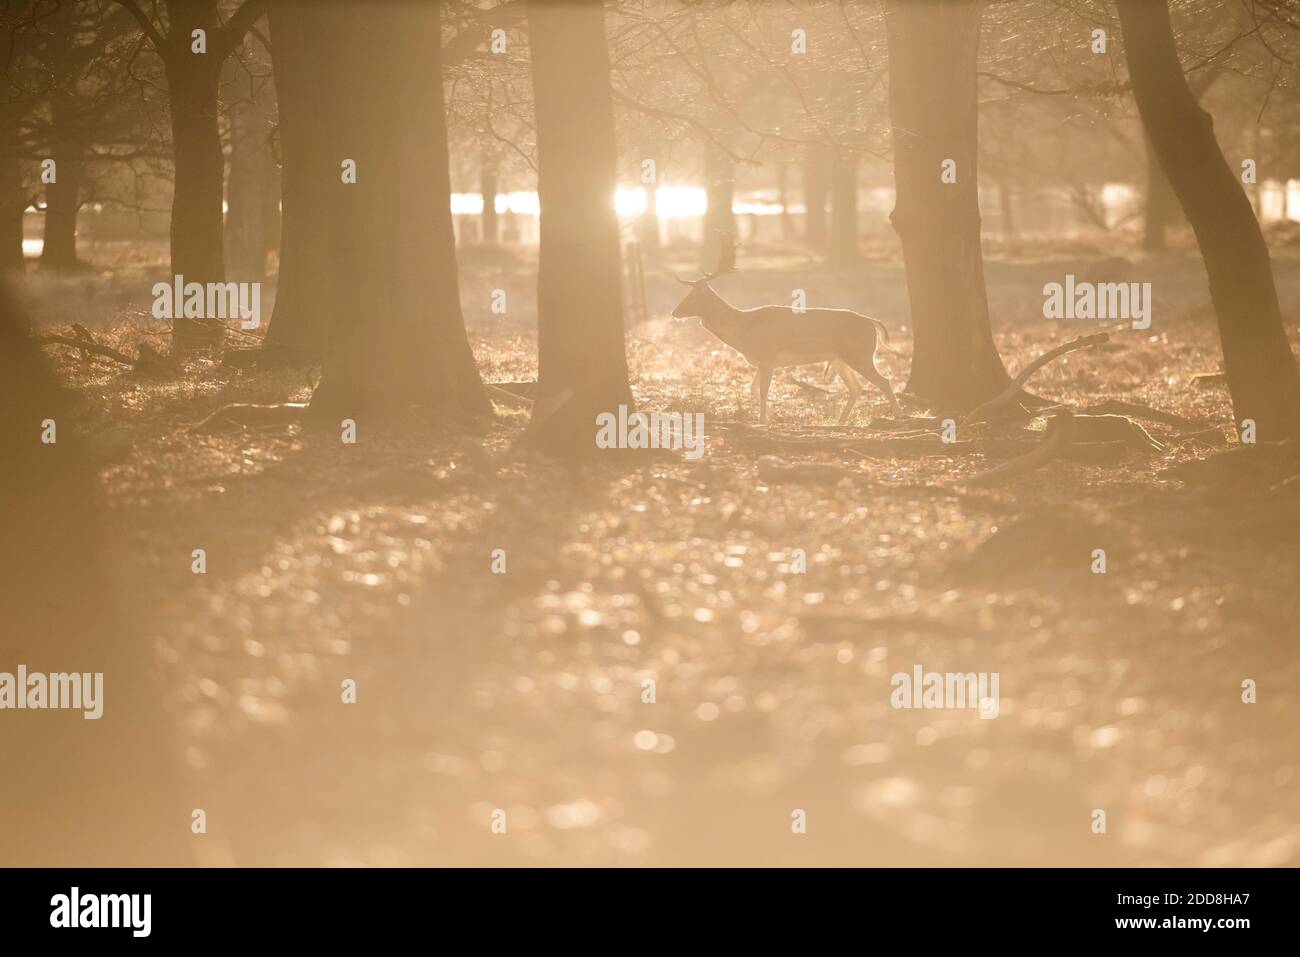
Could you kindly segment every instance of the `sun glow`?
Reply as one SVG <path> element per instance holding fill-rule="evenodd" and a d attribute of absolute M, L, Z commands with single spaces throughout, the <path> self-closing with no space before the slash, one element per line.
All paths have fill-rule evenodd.
<path fill-rule="evenodd" d="M 707 192 L 702 188 L 695 186 L 660 186 L 654 190 L 656 213 L 659 219 L 688 219 L 703 216 L 708 206 Z M 538 216 L 541 211 L 537 193 L 532 191 L 518 191 L 496 195 L 495 201 L 496 213 Z M 619 187 L 614 198 L 614 206 L 618 216 L 625 219 L 638 217 L 645 213 L 649 194 L 648 189 Z M 483 211 L 483 197 L 477 193 L 452 193 L 451 198 L 452 215 L 481 215 Z M 779 213 L 781 207 L 768 203 L 747 204 L 738 202 L 734 207 L 737 213 L 754 212 L 761 215 Z"/>

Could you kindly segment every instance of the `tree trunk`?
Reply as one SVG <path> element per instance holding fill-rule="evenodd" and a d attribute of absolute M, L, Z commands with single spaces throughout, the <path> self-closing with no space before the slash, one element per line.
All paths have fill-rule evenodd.
<path fill-rule="evenodd" d="M 210 68 L 212 53 L 202 55 L 183 52 L 172 56 L 193 58 L 173 61 L 167 72 L 169 87 L 173 137 L 175 178 L 171 224 L 171 264 L 173 273 L 183 275 L 186 282 L 220 282 L 224 280 L 223 237 L 223 192 L 224 162 L 219 131 L 218 110 L 219 69 Z"/>
<path fill-rule="evenodd" d="M 447 129 L 440 66 L 440 4 L 292 4 L 306 40 L 304 61 L 290 57 L 286 69 L 306 71 L 297 81 L 317 84 L 321 113 L 316 117 L 322 149 L 305 160 L 331 169 L 333 178 L 322 210 L 328 263 L 323 273 L 306 277 L 326 286 L 328 346 L 321 381 L 310 403 L 311 418 L 336 430 L 343 418 L 355 420 L 360 437 L 405 421 L 401 417 L 412 406 L 450 416 L 491 412 L 467 338 L 460 306 L 450 194 Z M 343 160 L 356 162 L 356 183 L 343 182 Z"/>
<path fill-rule="evenodd" d="M 1146 156 L 1146 177 L 1147 183 L 1142 248 L 1148 252 L 1161 252 L 1167 248 L 1167 231 L 1177 200 L 1148 137 L 1144 137 Z"/>
<path fill-rule="evenodd" d="M 67 272 L 76 270 L 80 265 L 76 250 L 76 235 L 83 170 L 80 145 L 74 144 L 61 144 L 55 151 L 55 182 L 46 186 L 46 209 L 43 245 L 39 265 L 42 271 Z"/>
<path fill-rule="evenodd" d="M 160 50 L 167 81 L 172 138 L 174 182 L 170 231 L 171 272 L 188 282 L 224 282 L 223 227 L 224 163 L 219 124 L 218 94 L 222 64 L 227 55 L 215 0 L 168 0 L 168 31 L 165 49 Z M 200 320 L 180 318 L 173 320 L 173 348 L 181 350 L 219 345 L 225 330 L 213 316 Z M 193 52 L 193 30 L 206 30 L 206 53 Z"/>
<path fill-rule="evenodd" d="M 789 244 L 794 238 L 793 226 L 789 210 L 789 191 L 788 187 L 790 164 L 786 159 L 776 160 L 776 172 L 778 188 L 778 202 L 781 208 L 779 216 L 782 241 Z"/>
<path fill-rule="evenodd" d="M 266 260 L 273 243 L 273 217 L 279 201 L 278 176 L 271 148 L 274 97 L 269 85 L 259 90 L 256 99 L 235 104 L 229 110 L 231 155 L 227 193 L 228 211 L 224 231 L 226 274 L 230 280 L 245 282 L 263 282 L 266 278 Z"/>
<path fill-rule="evenodd" d="M 846 268 L 861 262 L 862 258 L 859 246 L 858 191 L 858 157 L 850 151 L 837 150 L 832 166 L 831 185 L 831 238 L 829 254 L 830 265 L 834 268 Z"/>
<path fill-rule="evenodd" d="M 1010 381 L 992 339 L 984 277 L 977 187 L 978 123 L 976 64 L 980 34 L 981 3 L 976 0 L 942 3 L 931 0 L 889 0 L 886 6 L 896 193 L 896 204 L 891 219 L 902 246 L 912 318 L 914 349 L 908 391 L 936 410 L 967 410 L 997 394 Z M 956 161 L 956 183 L 943 183 L 941 176 L 946 159 Z"/>
<path fill-rule="evenodd" d="M 547 453 L 571 456 L 595 451 L 596 414 L 633 406 L 624 349 L 619 234 L 614 205 L 617 155 L 603 5 L 597 0 L 560 4 L 541 0 L 529 0 L 528 6 L 539 165 L 538 190 L 541 209 L 538 298 L 539 383 L 529 437 L 533 444 Z"/>
<path fill-rule="evenodd" d="M 16 145 L 18 132 L 15 111 L 0 104 L 0 276 L 19 274 L 25 271 L 25 255 L 23 251 L 23 220 L 28 201 L 23 185 Z"/>
<path fill-rule="evenodd" d="M 1014 188 L 1009 179 L 1003 179 L 998 182 L 998 190 L 1001 225 L 1001 237 L 1004 242 L 1014 241 L 1016 234 Z"/>
<path fill-rule="evenodd" d="M 4 194 L 0 201 L 0 276 L 22 274 L 25 270 L 25 258 L 23 243 L 25 202 L 21 200 L 21 189 L 14 190 L 5 175 L 6 182 L 0 187 Z"/>
<path fill-rule="evenodd" d="M 223 231 L 223 190 L 224 164 L 217 115 L 218 73 L 200 66 L 168 71 L 174 157 L 174 186 L 170 233 L 172 275 L 183 277 L 185 283 L 224 282 Z M 173 347 L 181 351 L 218 345 L 224 336 L 224 329 L 214 316 L 201 319 L 177 318 L 173 320 Z"/>
<path fill-rule="evenodd" d="M 805 150 L 803 187 L 805 203 L 805 242 L 818 249 L 824 249 L 827 244 L 828 234 L 826 210 L 830 183 L 828 152 L 824 146 L 807 146 Z"/>
<path fill-rule="evenodd" d="M 1300 434 L 1300 379 L 1283 325 L 1267 247 L 1249 201 L 1237 177 L 1224 158 L 1214 134 L 1211 116 L 1199 106 L 1181 70 L 1167 4 L 1142 0 L 1120 0 L 1119 13 L 1132 85 L 1143 123 L 1156 154 L 1196 236 L 1206 267 L 1224 353 L 1224 367 L 1237 420 L 1254 419 L 1260 440 L 1273 440 Z"/>
<path fill-rule="evenodd" d="M 328 212 L 340 182 L 340 158 L 327 153 L 320 127 L 329 121 L 318 70 L 310 61 L 304 4 L 275 1 L 268 8 L 278 112 L 281 192 L 280 253 L 275 304 L 265 343 L 266 357 L 277 362 L 316 360 L 323 355 L 326 339 L 326 316 L 332 306 L 327 281 L 331 269 L 327 244 Z"/>
<path fill-rule="evenodd" d="M 484 155 L 481 164 L 480 173 L 481 193 L 483 200 L 483 208 L 481 216 L 481 241 L 487 246 L 496 246 L 499 241 L 499 227 L 495 201 L 498 190 L 498 169 L 494 160 Z"/>
<path fill-rule="evenodd" d="M 717 263 L 720 249 L 720 234 L 725 233 L 736 235 L 737 226 L 733 210 L 735 189 L 734 166 L 732 159 L 719 147 L 711 143 L 705 146 L 705 172 L 707 201 L 700 252 L 700 268 L 707 271 Z"/>

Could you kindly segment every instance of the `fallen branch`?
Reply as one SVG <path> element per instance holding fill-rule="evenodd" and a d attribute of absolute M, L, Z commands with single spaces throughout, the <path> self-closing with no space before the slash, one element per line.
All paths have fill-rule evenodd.
<path fill-rule="evenodd" d="M 1083 442 L 1076 441 L 1060 451 L 1060 458 L 1071 461 L 1102 466 L 1118 465 L 1127 461 L 1131 443 L 1121 440 L 1113 441 Z M 986 456 L 997 458 L 1009 458 L 1029 454 L 1041 444 L 1028 442 L 1020 439 L 986 438 L 980 443 Z"/>
<path fill-rule="evenodd" d="M 761 430 L 739 423 L 715 423 L 714 428 L 724 431 L 730 440 L 761 450 L 786 450 L 804 453 L 823 451 L 855 453 L 870 457 L 914 457 L 930 455 L 958 455 L 978 451 L 972 442 L 944 443 L 937 433 L 921 432 L 907 436 L 874 437 L 868 436 L 805 437 Z"/>
<path fill-rule="evenodd" d="M 133 368 L 136 364 L 136 360 L 115 349 L 82 339 L 50 334 L 34 337 L 35 341 L 41 346 L 57 344 L 69 346 L 80 350 L 84 353 L 89 352 L 109 358 Z"/>
<path fill-rule="evenodd" d="M 490 398 L 508 405 L 526 408 L 532 408 L 533 400 L 508 390 L 498 385 L 485 382 L 484 387 Z"/>
<path fill-rule="evenodd" d="M 259 404 L 249 403 L 236 403 L 222 407 L 191 427 L 192 431 L 213 432 L 236 426 L 263 426 L 290 423 L 300 420 L 308 407 L 308 403 Z"/>
<path fill-rule="evenodd" d="M 1058 456 L 1073 441 L 1074 417 L 1070 411 L 1064 409 L 1049 422 L 1044 439 L 1033 451 L 968 479 L 958 480 L 955 484 L 970 486 L 990 485 L 1035 470 Z"/>
<path fill-rule="evenodd" d="M 1226 384 L 1227 380 L 1226 373 L 1222 372 L 1214 373 L 1202 373 L 1193 375 L 1191 381 L 1192 386 L 1199 389 L 1211 385 Z"/>
<path fill-rule="evenodd" d="M 81 323 L 72 323 L 72 329 L 74 334 L 78 339 L 89 343 L 93 345 L 95 341 L 87 329 Z M 90 361 L 91 354 L 89 349 L 84 349 L 79 351 L 80 359 L 84 362 Z"/>
<path fill-rule="evenodd" d="M 1146 405 L 1117 400 L 1108 400 L 1097 405 L 1083 409 L 1084 413 L 1094 415 L 1114 414 L 1153 421 L 1181 429 L 1197 429 L 1204 427 L 1204 421 L 1192 420 L 1175 414 L 1162 411 Z"/>
<path fill-rule="evenodd" d="M 1195 440 L 1207 445 L 1218 447 L 1227 445 L 1228 440 L 1224 434 L 1223 429 L 1218 427 L 1212 427 L 1197 431 L 1181 434 L 1174 437 L 1172 441 L 1181 442 L 1189 440 Z"/>
<path fill-rule="evenodd" d="M 76 338 L 50 334 L 34 337 L 34 341 L 43 346 L 56 344 L 69 346 L 78 350 L 83 361 L 87 360 L 90 354 L 100 355 L 125 365 L 137 372 L 152 375 L 165 374 L 173 370 L 173 366 L 169 358 L 161 354 L 143 342 L 139 344 L 137 357 L 133 358 L 115 349 L 97 343 L 86 328 L 80 324 L 73 324 L 73 329 L 76 334 Z"/>
<path fill-rule="evenodd" d="M 963 424 L 969 424 L 987 419 L 997 410 L 1012 403 L 1020 393 L 1026 382 L 1041 368 L 1052 361 L 1071 352 L 1103 343 L 1109 341 L 1109 333 L 1099 333 L 1089 336 L 1079 337 L 1053 349 L 1034 360 L 1019 373 L 999 395 L 977 407 L 964 417 Z"/>
<path fill-rule="evenodd" d="M 931 433 L 923 436 L 857 440 L 845 446 L 842 450 L 874 458 L 911 458 L 929 456 L 951 456 L 971 454 L 979 451 L 978 443 L 971 441 L 957 441 L 945 443 L 939 435 Z"/>
<path fill-rule="evenodd" d="M 1141 451 L 1157 452 L 1164 450 L 1164 446 L 1153 438 L 1142 426 L 1126 416 L 1107 414 L 1102 415 L 1088 414 L 1075 414 L 1074 419 L 1074 441 L 1079 442 L 1104 442 L 1119 441 Z"/>

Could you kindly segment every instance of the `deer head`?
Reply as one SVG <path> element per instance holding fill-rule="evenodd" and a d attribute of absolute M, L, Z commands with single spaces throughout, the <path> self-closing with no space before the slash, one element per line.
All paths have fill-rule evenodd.
<path fill-rule="evenodd" d="M 702 316 L 713 295 L 707 284 L 715 278 L 736 271 L 736 253 L 739 247 L 732 233 L 724 232 L 720 234 L 720 247 L 718 263 L 714 270 L 706 275 L 694 280 L 688 280 L 678 277 L 678 281 L 691 287 L 690 291 L 672 312 L 672 318 L 679 319 Z"/>

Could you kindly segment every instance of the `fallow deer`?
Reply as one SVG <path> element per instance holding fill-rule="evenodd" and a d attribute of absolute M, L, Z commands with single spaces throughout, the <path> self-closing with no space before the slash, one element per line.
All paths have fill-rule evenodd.
<path fill-rule="evenodd" d="M 889 401 L 895 417 L 902 417 L 901 409 L 889 383 L 874 363 L 878 337 L 888 343 L 887 328 L 879 320 L 842 309 L 810 308 L 798 313 L 791 307 L 770 305 L 747 309 L 736 308 L 719 296 L 709 285 L 715 278 L 735 271 L 736 252 L 739 247 L 728 234 L 723 234 L 718 266 L 710 273 L 696 280 L 678 279 L 692 289 L 671 314 L 676 319 L 699 318 L 703 327 L 740 354 L 756 371 L 753 388 L 760 401 L 760 422 L 767 423 L 767 396 L 774 368 L 828 362 L 846 384 L 850 394 L 838 421 L 846 422 L 863 391 L 853 372 L 859 373 L 882 391 Z"/>

